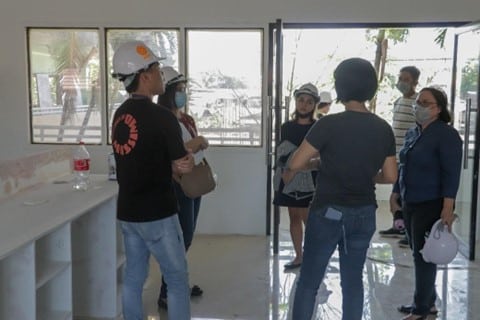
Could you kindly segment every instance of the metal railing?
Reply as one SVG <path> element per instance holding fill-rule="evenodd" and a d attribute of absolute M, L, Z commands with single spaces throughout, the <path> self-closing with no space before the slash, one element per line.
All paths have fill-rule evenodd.
<path fill-rule="evenodd" d="M 85 142 L 94 142 L 98 143 L 101 139 L 102 135 L 102 126 L 87 126 L 83 127 L 80 125 L 33 125 L 33 142 L 37 143 L 41 143 L 78 142 L 81 140 Z M 83 128 L 85 133 L 82 135 L 79 134 Z"/>
<path fill-rule="evenodd" d="M 32 108 L 32 116 L 38 116 L 56 114 L 62 114 L 63 112 L 63 108 L 60 104 L 59 106 L 52 107 Z M 82 105 L 80 106 L 76 106 L 75 108 L 75 112 L 86 112 L 89 107 L 88 105 Z"/>
<path fill-rule="evenodd" d="M 227 145 L 242 146 L 261 146 L 261 141 L 260 132 L 259 128 L 241 128 L 199 128 L 199 134 L 207 138 L 211 145 Z"/>
<path fill-rule="evenodd" d="M 33 125 L 33 142 L 38 143 L 65 143 L 78 142 L 81 140 L 85 142 L 97 142 L 101 140 L 102 134 L 102 127 L 98 125 L 96 126 L 87 126 L 83 128 L 85 133 L 82 135 L 78 134 L 82 131 L 82 125 Z M 260 132 L 258 128 L 201 128 L 199 133 L 208 139 L 211 145 L 223 145 L 260 146 L 261 142 Z"/>

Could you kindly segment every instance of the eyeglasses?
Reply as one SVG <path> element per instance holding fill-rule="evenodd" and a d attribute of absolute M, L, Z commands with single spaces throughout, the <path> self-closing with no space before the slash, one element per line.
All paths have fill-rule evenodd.
<path fill-rule="evenodd" d="M 431 106 L 432 105 L 437 104 L 436 102 L 428 101 L 423 100 L 425 101 L 416 100 L 418 101 L 415 101 L 414 107 L 418 105 L 419 106 L 424 107 L 422 108 L 427 108 Z"/>

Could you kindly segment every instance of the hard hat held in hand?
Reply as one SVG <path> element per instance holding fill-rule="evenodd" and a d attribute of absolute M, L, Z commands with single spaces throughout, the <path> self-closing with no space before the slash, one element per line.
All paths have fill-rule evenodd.
<path fill-rule="evenodd" d="M 145 43 L 141 41 L 129 41 L 120 45 L 114 53 L 112 64 L 113 64 L 113 77 L 120 78 L 138 73 L 140 71 L 146 70 L 154 63 L 164 59 L 155 55 L 149 47 L 147 47 Z"/>
<path fill-rule="evenodd" d="M 457 239 L 454 234 L 449 232 L 447 226 L 443 224 L 440 218 L 433 226 L 423 248 L 420 252 L 426 262 L 430 262 L 436 264 L 443 265 L 448 264 L 453 261 L 458 251 L 459 244 Z"/>

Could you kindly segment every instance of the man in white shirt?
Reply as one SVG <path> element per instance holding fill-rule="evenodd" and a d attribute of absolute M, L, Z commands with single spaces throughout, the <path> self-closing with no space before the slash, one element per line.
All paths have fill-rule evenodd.
<path fill-rule="evenodd" d="M 398 162 L 398 155 L 401 148 L 403 147 L 405 134 L 410 127 L 415 126 L 415 118 L 413 110 L 413 105 L 417 96 L 416 88 L 420 74 L 420 70 L 414 66 L 406 66 L 401 68 L 396 87 L 403 95 L 394 101 L 392 128 L 394 132 L 396 144 L 397 164 Z M 389 229 L 380 231 L 379 234 L 385 237 L 401 237 L 402 239 L 398 242 L 401 247 L 408 247 L 408 241 L 405 235 L 405 226 L 403 220 L 401 208 L 401 203 L 394 199 L 390 199 L 390 209 L 393 215 L 393 226 Z"/>

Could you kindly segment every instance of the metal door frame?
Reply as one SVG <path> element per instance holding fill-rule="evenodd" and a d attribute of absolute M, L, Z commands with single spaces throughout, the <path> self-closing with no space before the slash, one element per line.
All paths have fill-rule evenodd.
<path fill-rule="evenodd" d="M 480 105 L 480 62 L 479 64 L 478 69 L 477 90 L 477 107 L 475 129 L 475 139 L 473 157 L 473 165 L 471 187 L 472 192 L 470 210 L 470 227 L 468 249 L 468 253 L 465 252 L 469 260 L 475 260 L 476 240 L 477 219 L 478 201 L 478 190 L 480 159 L 480 128 L 479 124 L 480 118 L 480 113 L 478 109 Z M 451 109 L 451 113 L 454 114 L 455 108 L 456 90 L 458 54 L 458 47 L 459 37 L 463 34 L 474 31 L 480 30 L 480 22 L 476 22 L 459 27 L 455 35 L 454 42 L 453 64 L 452 71 L 452 78 L 450 98 Z M 468 144 L 463 146 L 465 151 L 464 156 L 468 162 Z M 465 124 L 465 135 L 470 131 L 466 128 L 471 125 L 466 123 Z"/>
<path fill-rule="evenodd" d="M 280 139 L 282 99 L 283 77 L 283 25 L 281 19 L 277 19 L 275 23 L 269 23 L 269 44 L 268 67 L 268 80 L 267 93 L 268 97 L 267 124 L 267 166 L 268 173 L 267 180 L 267 234 L 271 235 L 270 224 L 271 210 L 272 206 L 271 201 L 272 197 L 272 163 L 276 157 L 276 145 Z M 280 207 L 273 204 L 273 253 L 278 255 L 279 249 L 279 236 L 280 214 Z M 272 132 L 275 138 L 275 145 L 272 151 Z M 273 97 L 274 90 L 273 89 L 275 83 L 275 97 Z M 273 115 L 275 115 L 275 122 L 273 122 Z M 273 59 L 275 54 L 275 62 Z"/>

